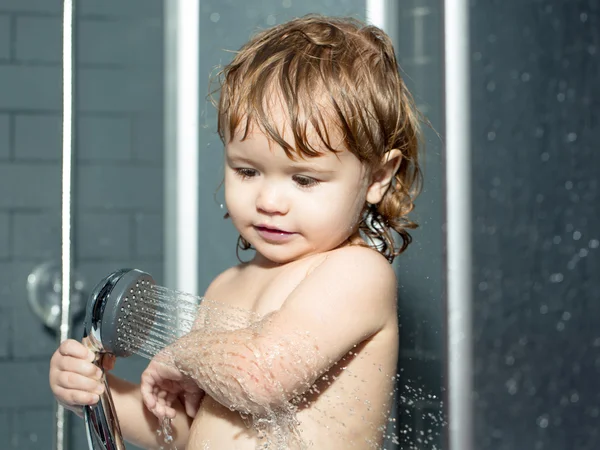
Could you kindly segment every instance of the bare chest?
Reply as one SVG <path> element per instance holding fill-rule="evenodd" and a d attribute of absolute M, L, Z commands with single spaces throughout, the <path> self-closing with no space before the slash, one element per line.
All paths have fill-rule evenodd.
<path fill-rule="evenodd" d="M 259 318 L 274 311 L 278 310 L 293 291 L 309 273 L 314 262 L 309 260 L 282 267 L 266 269 L 258 267 L 244 267 L 232 273 L 224 282 L 219 284 L 207 294 L 207 298 L 230 308 L 248 312 L 255 317 Z"/>

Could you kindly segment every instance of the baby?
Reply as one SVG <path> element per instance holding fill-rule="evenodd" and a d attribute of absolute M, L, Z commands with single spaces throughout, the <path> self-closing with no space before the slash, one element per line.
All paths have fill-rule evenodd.
<path fill-rule="evenodd" d="M 223 71 L 218 106 L 218 129 L 225 146 L 225 197 L 228 214 L 239 233 L 238 250 L 252 250 L 246 261 L 223 272 L 207 287 L 205 299 L 259 318 L 242 327 L 219 326 L 200 314 L 192 331 L 153 359 L 136 385 L 107 374 L 124 439 L 146 448 L 159 448 L 163 441 L 156 435 L 157 418 L 170 417 L 176 448 L 197 449 L 313 448 L 333 450 L 381 448 L 391 403 L 397 363 L 398 335 L 395 274 L 390 262 L 411 243 L 408 230 L 417 226 L 407 218 L 422 178 L 418 162 L 420 116 L 400 76 L 391 41 L 382 30 L 351 19 L 310 15 L 263 31 L 250 40 Z M 56 398 L 65 407 L 81 415 L 81 406 L 94 404 L 102 390 L 99 371 L 91 362 L 94 356 L 80 343 L 69 339 L 61 344 L 50 362 L 50 384 Z"/>

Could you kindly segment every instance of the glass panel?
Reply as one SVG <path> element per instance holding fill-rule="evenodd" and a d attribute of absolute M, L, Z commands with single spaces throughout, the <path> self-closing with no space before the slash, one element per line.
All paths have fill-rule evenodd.
<path fill-rule="evenodd" d="M 414 216 L 421 226 L 414 233 L 414 242 L 406 253 L 398 258 L 396 265 L 399 283 L 399 303 L 401 334 L 400 379 L 396 424 L 389 431 L 398 438 L 389 440 L 386 449 L 441 449 L 444 422 L 441 399 L 443 360 L 442 327 L 442 305 L 443 267 L 442 256 L 442 213 L 443 209 L 441 141 L 437 134 L 441 132 L 442 122 L 441 6 L 438 0 L 412 0 L 399 6 L 390 1 L 388 12 L 396 16 L 390 22 L 394 28 L 389 34 L 395 37 L 398 59 L 406 74 L 406 80 L 420 107 L 431 122 L 433 129 L 426 129 L 425 188 L 418 200 Z M 243 4 L 209 0 L 201 2 L 201 43 L 200 83 L 201 95 L 208 92 L 209 75 L 215 73 L 215 67 L 226 64 L 232 56 L 228 51 L 236 50 L 256 31 L 308 13 L 319 13 L 329 15 L 349 15 L 365 20 L 367 2 L 355 0 L 339 2 L 275 0 L 248 1 Z M 201 97 L 203 124 L 200 133 L 200 239 L 199 286 L 207 286 L 219 272 L 237 263 L 235 248 L 237 234 L 230 222 L 223 219 L 223 190 L 216 190 L 222 179 L 222 145 L 216 134 L 216 116 L 214 107 Z"/>
<path fill-rule="evenodd" d="M 550 450 L 600 448 L 598 417 L 600 413 L 599 375 L 600 359 L 600 291 L 599 264 L 600 216 L 598 203 L 600 180 L 599 123 L 600 35 L 598 2 L 581 0 L 520 1 L 510 0 L 501 2 L 473 2 L 471 12 L 472 89 L 473 97 L 473 178 L 474 307 L 473 328 L 475 340 L 475 430 L 477 450 L 526 448 Z"/>

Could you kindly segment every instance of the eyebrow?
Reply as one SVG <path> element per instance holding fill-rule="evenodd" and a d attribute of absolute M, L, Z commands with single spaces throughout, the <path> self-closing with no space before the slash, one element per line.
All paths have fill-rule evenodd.
<path fill-rule="evenodd" d="M 295 162 L 291 160 L 290 161 L 288 172 L 311 172 L 323 174 L 330 174 L 336 171 L 333 169 L 328 169 L 312 165 L 304 160 L 300 162 Z M 238 163 L 242 163 L 254 166 L 260 166 L 261 162 L 245 155 L 240 155 L 235 150 L 225 152 L 227 160 Z"/>

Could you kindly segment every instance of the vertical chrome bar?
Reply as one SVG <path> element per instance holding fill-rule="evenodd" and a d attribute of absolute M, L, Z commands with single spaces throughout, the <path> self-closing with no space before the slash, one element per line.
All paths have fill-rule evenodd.
<path fill-rule="evenodd" d="M 62 164 L 62 246 L 61 250 L 62 284 L 61 318 L 59 334 L 60 343 L 69 338 L 70 330 L 71 269 L 72 265 L 72 231 L 71 227 L 72 197 L 73 127 L 73 63 L 74 59 L 73 46 L 73 29 L 74 9 L 73 0 L 63 0 L 63 27 L 62 31 L 63 39 L 63 103 L 62 134 L 63 144 L 62 153 L 63 157 Z M 55 449 L 60 450 L 66 450 L 66 438 L 68 421 L 65 409 L 58 404 L 56 410 L 56 422 Z"/>
<path fill-rule="evenodd" d="M 472 219 L 471 196 L 470 88 L 469 27 L 469 0 L 444 0 L 445 82 L 446 162 L 446 189 L 447 293 L 447 334 L 448 390 L 449 450 L 473 450 L 472 380 L 472 321 L 471 317 L 472 287 L 471 223 Z"/>
<path fill-rule="evenodd" d="M 396 0 L 366 0 L 366 22 L 380 28 L 387 33 L 396 48 L 397 48 L 398 42 L 399 20 L 399 11 L 400 3 Z"/>
<path fill-rule="evenodd" d="M 385 12 L 386 0 L 366 0 L 366 22 L 373 25 L 385 30 L 386 18 L 386 10 Z"/>
<path fill-rule="evenodd" d="M 199 0 L 165 0 L 165 201 L 165 284 L 174 289 L 197 294 L 198 262 L 198 234 L 199 222 L 198 199 L 199 91 Z"/>

